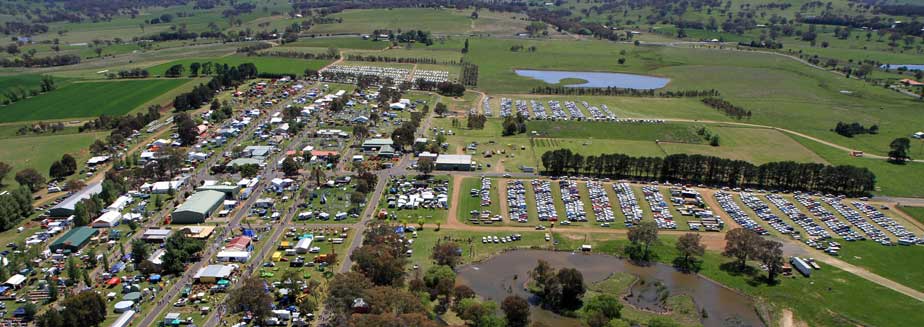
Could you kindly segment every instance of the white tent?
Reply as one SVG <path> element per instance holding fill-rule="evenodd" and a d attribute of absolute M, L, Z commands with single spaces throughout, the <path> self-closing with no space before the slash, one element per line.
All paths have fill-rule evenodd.
<path fill-rule="evenodd" d="M 250 256 L 250 252 L 244 251 L 220 251 L 216 256 L 219 261 L 226 262 L 232 261 L 233 262 L 246 262 Z"/>
<path fill-rule="evenodd" d="M 12 276 L 2 284 L 7 285 L 8 285 L 15 288 L 19 288 L 26 279 L 26 277 L 22 275 L 18 274 Z"/>
<path fill-rule="evenodd" d="M 306 253 L 308 252 L 310 248 L 312 243 L 312 239 L 310 238 L 304 238 L 300 240 L 299 241 L 296 246 L 295 249 L 297 253 Z"/>

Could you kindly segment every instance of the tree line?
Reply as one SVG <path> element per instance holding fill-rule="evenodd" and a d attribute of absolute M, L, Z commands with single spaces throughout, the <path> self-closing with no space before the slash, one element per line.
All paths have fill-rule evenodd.
<path fill-rule="evenodd" d="M 116 79 L 116 78 L 120 79 L 137 78 L 146 78 L 150 76 L 150 72 L 148 70 L 140 68 L 133 68 L 128 70 L 121 70 L 116 73 L 108 73 L 107 77 L 111 79 Z"/>
<path fill-rule="evenodd" d="M 222 70 L 218 75 L 214 77 L 206 84 L 201 84 L 197 86 L 190 92 L 178 95 L 173 102 L 174 107 L 176 111 L 184 111 L 197 108 L 204 103 L 209 102 L 214 97 L 216 92 L 228 87 L 236 86 L 241 84 L 246 80 L 256 77 L 258 72 L 256 66 L 252 63 L 244 63 L 235 67 L 231 67 L 226 70 Z"/>
<path fill-rule="evenodd" d="M 22 186 L 18 188 L 10 190 L 0 195 L 0 231 L 6 231 L 18 225 L 20 221 L 28 217 L 33 213 L 32 204 L 33 204 L 32 191 L 26 186 Z M 8 164 L 0 162 L 0 182 L 2 182 L 2 177 L 8 173 L 10 169 Z"/>
<path fill-rule="evenodd" d="M 71 54 L 65 54 L 63 55 L 57 55 L 45 57 L 39 57 L 25 56 L 9 59 L 11 58 L 0 58 L 0 66 L 5 67 L 47 67 L 71 65 L 80 63 L 80 56 Z"/>
<path fill-rule="evenodd" d="M 614 178 L 630 178 L 722 186 L 809 191 L 860 196 L 869 194 L 875 187 L 875 175 L 866 168 L 845 165 L 833 166 L 815 163 L 800 163 L 788 161 L 766 163 L 758 166 L 748 162 L 710 156 L 678 154 L 661 157 L 634 157 L 622 154 L 604 154 L 597 156 L 584 156 L 566 149 L 543 152 L 541 159 L 545 172 L 551 175 L 574 174 L 589 174 Z"/>
<path fill-rule="evenodd" d="M 588 87 L 590 88 L 580 87 L 550 86 L 534 87 L 530 92 L 533 94 L 554 95 L 570 95 L 581 96 L 585 95 L 602 96 L 624 96 L 647 97 L 663 97 L 667 98 L 686 97 L 714 97 L 720 95 L 719 91 L 714 89 L 706 90 L 680 90 L 676 91 L 668 90 L 663 91 L 632 89 L 609 87 Z"/>
<path fill-rule="evenodd" d="M 438 65 L 460 65 L 460 61 L 444 60 L 439 60 L 434 58 L 420 57 L 393 57 L 385 56 L 365 55 L 349 54 L 346 59 L 350 61 L 380 62 L 395 63 L 433 64 Z"/>
<path fill-rule="evenodd" d="M 477 86 L 479 66 L 468 62 L 463 62 L 462 64 L 461 77 L 461 81 L 463 85 L 468 86 Z"/>
<path fill-rule="evenodd" d="M 744 118 L 750 119 L 752 114 L 751 111 L 735 105 L 723 99 L 714 97 L 708 97 L 701 99 L 703 103 L 713 108 L 722 112 L 727 116 L 740 120 Z"/>
<path fill-rule="evenodd" d="M 248 53 L 248 56 L 271 57 L 280 57 L 289 58 L 306 59 L 331 60 L 335 60 L 340 58 L 339 54 L 321 53 L 314 53 L 294 51 L 274 51 L 272 52 L 260 52 L 258 53 L 254 52 Z"/>
<path fill-rule="evenodd" d="M 120 144 L 126 139 L 132 136 L 133 133 L 142 129 L 150 123 L 157 120 L 161 117 L 160 111 L 161 105 L 153 105 L 148 107 L 146 113 L 137 113 L 134 115 L 127 115 L 115 117 L 104 115 L 86 123 L 78 128 L 79 132 L 94 130 L 111 130 L 110 134 L 106 139 L 105 143 L 101 140 L 96 140 L 90 147 L 90 151 L 95 154 L 107 152 L 111 148 Z"/>
<path fill-rule="evenodd" d="M 419 78 L 414 81 L 414 85 L 416 89 L 424 91 L 435 91 L 440 94 L 446 96 L 463 96 L 465 91 L 465 86 L 459 83 L 449 82 L 434 82 Z"/>

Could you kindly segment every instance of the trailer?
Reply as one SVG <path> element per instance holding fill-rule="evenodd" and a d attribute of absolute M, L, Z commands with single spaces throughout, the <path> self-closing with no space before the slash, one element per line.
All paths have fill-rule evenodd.
<path fill-rule="evenodd" d="M 807 277 L 810 277 L 813 269 L 807 262 L 802 259 L 798 257 L 792 257 L 790 262 L 794 268 Z"/>

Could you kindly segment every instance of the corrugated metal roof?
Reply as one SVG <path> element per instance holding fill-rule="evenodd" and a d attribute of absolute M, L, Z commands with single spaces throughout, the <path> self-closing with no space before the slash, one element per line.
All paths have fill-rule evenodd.
<path fill-rule="evenodd" d="M 205 215 L 213 208 L 216 206 L 216 203 L 220 204 L 224 199 L 225 193 L 219 191 L 208 190 L 197 192 L 192 195 L 181 205 L 173 212 L 187 211 L 199 213 Z"/>

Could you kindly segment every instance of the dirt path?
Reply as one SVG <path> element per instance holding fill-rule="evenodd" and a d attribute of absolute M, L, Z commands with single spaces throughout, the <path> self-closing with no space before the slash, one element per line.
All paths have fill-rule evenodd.
<path fill-rule="evenodd" d="M 728 230 L 741 227 L 738 223 L 731 219 L 728 219 L 727 215 L 721 207 L 716 200 L 714 196 L 715 191 L 707 189 L 697 189 L 697 191 L 701 193 L 704 201 L 713 213 L 720 216 L 726 216 L 723 220 L 727 226 Z"/>
<path fill-rule="evenodd" d="M 458 175 L 452 175 L 452 193 L 450 199 L 450 204 L 449 211 L 447 217 L 447 223 L 441 227 L 453 228 L 456 227 L 461 227 L 466 226 L 458 221 L 458 215 L 460 194 L 461 194 L 460 190 L 462 186 L 462 181 L 463 177 Z"/>
<path fill-rule="evenodd" d="M 782 312 L 782 316 L 780 320 L 780 326 L 783 327 L 794 327 L 793 314 L 791 310 L 787 309 L 783 309 Z"/>
<path fill-rule="evenodd" d="M 336 60 L 326 65 L 317 71 L 322 71 L 327 69 L 332 66 L 336 65 L 344 61 L 344 57 L 342 49 L 340 52 L 339 50 L 339 58 Z"/>
<path fill-rule="evenodd" d="M 497 183 L 498 187 L 498 198 L 500 214 L 503 217 L 504 221 L 509 221 L 510 217 L 509 216 L 509 210 L 508 205 L 506 199 L 507 189 L 506 187 L 507 179 L 494 179 Z"/>
<path fill-rule="evenodd" d="M 924 293 L 871 272 L 864 268 L 856 266 L 836 258 L 826 255 L 820 255 L 815 257 L 815 259 L 853 274 L 872 282 L 906 295 L 920 301 L 924 301 Z"/>

